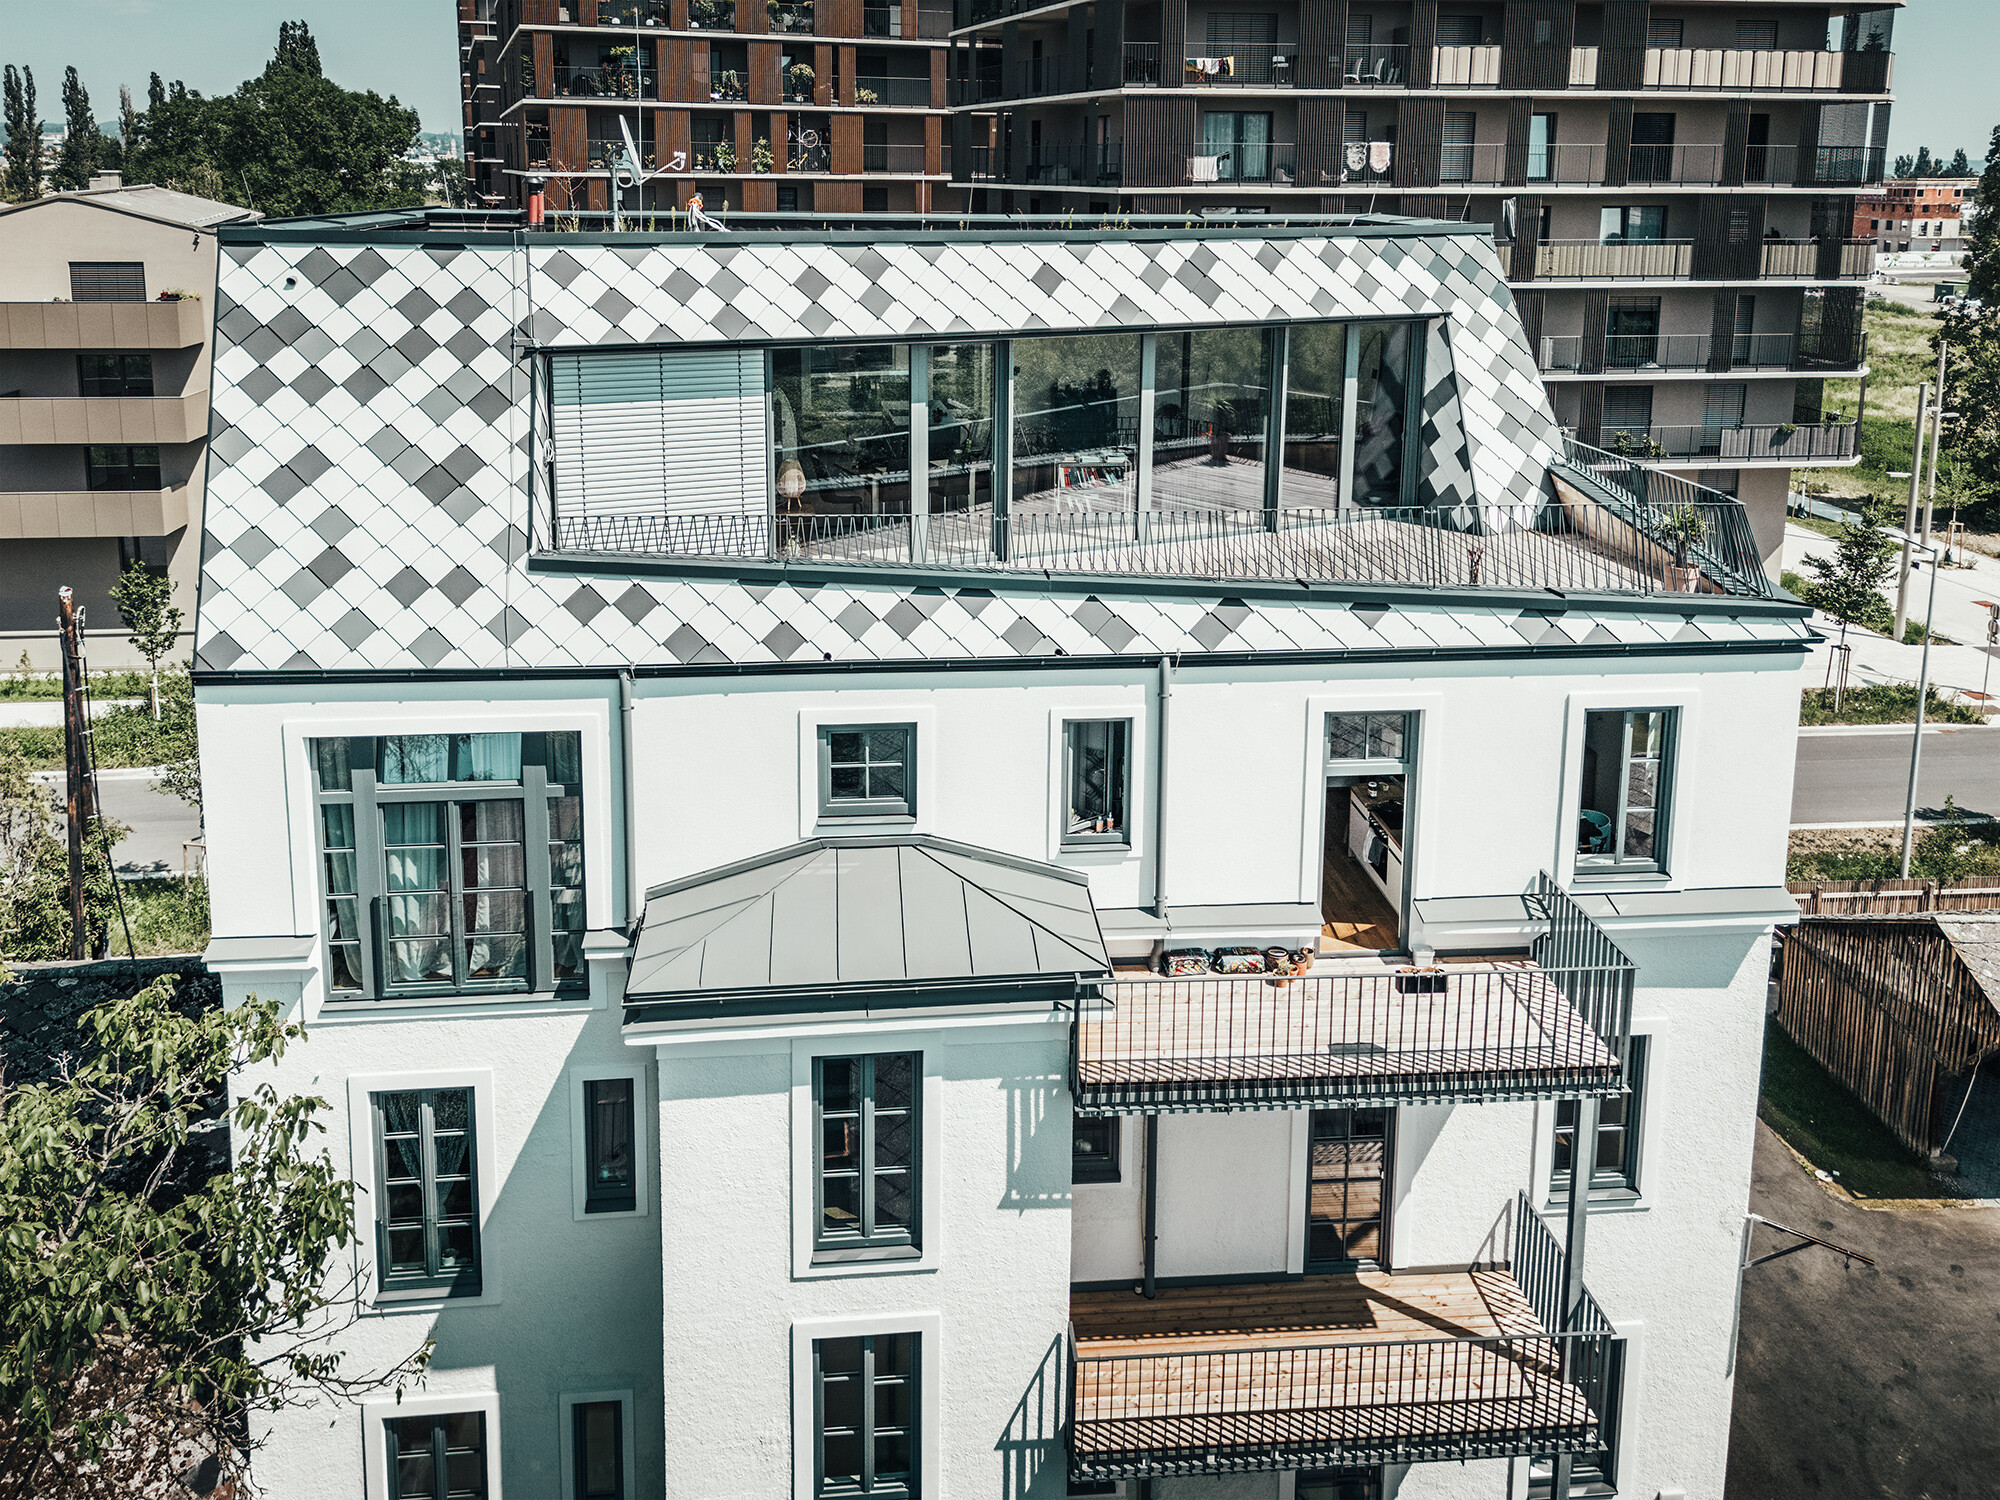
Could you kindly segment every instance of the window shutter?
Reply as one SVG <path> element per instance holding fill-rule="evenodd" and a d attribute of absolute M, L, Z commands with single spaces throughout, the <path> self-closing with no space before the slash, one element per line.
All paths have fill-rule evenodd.
<path fill-rule="evenodd" d="M 1276 14 L 1211 12 L 1207 19 L 1207 44 L 1211 53 L 1218 56 L 1234 54 L 1260 48 L 1267 49 L 1276 45 L 1278 27 Z"/>
<path fill-rule="evenodd" d="M 73 262 L 69 264 L 72 302 L 124 301 L 141 302 L 147 300 L 144 263 Z"/>
<path fill-rule="evenodd" d="M 733 350 L 558 353 L 552 357 L 551 390 L 555 512 L 565 539 L 577 524 L 618 517 L 683 517 L 713 514 L 763 514 L 766 504 L 766 441 L 762 352 Z"/>
<path fill-rule="evenodd" d="M 1483 43 L 1484 21 L 1479 15 L 1442 15 L 1437 18 L 1437 45 L 1441 47 L 1476 46 Z"/>

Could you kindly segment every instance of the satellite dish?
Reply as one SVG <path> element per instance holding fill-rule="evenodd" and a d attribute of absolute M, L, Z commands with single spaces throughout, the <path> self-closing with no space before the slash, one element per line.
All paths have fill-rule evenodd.
<path fill-rule="evenodd" d="M 624 154 L 614 160 L 612 168 L 613 181 L 618 188 L 623 189 L 638 185 L 643 179 L 640 165 L 641 159 L 633 138 L 628 121 L 621 115 L 618 122 L 624 145 Z"/>

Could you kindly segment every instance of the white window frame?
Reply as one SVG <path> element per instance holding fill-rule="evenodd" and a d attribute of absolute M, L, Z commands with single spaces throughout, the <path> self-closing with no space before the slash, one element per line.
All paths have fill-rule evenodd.
<path fill-rule="evenodd" d="M 1430 828 L 1437 820 L 1424 817 L 1423 800 L 1433 758 L 1433 747 L 1442 743 L 1450 728 L 1445 718 L 1445 696 L 1438 692 L 1392 691 L 1372 695 L 1359 693 L 1310 697 L 1307 701 L 1299 859 L 1299 902 L 1319 909 L 1321 892 L 1326 791 L 1326 716 L 1335 713 L 1407 713 L 1416 716 L 1414 757 L 1406 757 L 1406 841 L 1403 852 L 1407 904 L 1429 893 L 1415 883 L 1436 865 L 1439 854 L 1431 845 L 1441 835 Z M 1414 642 L 1415 627 L 1401 626 L 1409 632 Z"/>
<path fill-rule="evenodd" d="M 358 1292 L 364 1312 L 389 1313 L 498 1305 L 502 1300 L 503 1257 L 493 1255 L 488 1223 L 504 1182 L 497 1167 L 494 1073 L 489 1068 L 351 1075 L 347 1082 L 351 1178 L 355 1184 L 356 1267 L 360 1277 Z M 379 1282 L 376 1260 L 375 1216 L 379 1187 L 375 1175 L 373 1094 L 405 1090 L 466 1088 L 472 1091 L 480 1238 L 481 1291 L 475 1296 L 445 1296 L 435 1289 L 384 1290 Z"/>
<path fill-rule="evenodd" d="M 629 1388 L 562 1392 L 558 1396 L 559 1442 L 562 1500 L 576 1500 L 575 1466 L 576 1462 L 573 1410 L 575 1406 L 616 1401 L 621 1407 L 620 1427 L 624 1481 L 624 1500 L 634 1500 L 639 1491 L 636 1475 L 636 1437 L 634 1429 L 634 1391 Z"/>
<path fill-rule="evenodd" d="M 650 1155 L 658 1116 L 650 1085 L 651 1070 L 644 1061 L 574 1065 L 566 1071 L 570 1104 L 572 1180 L 572 1215 L 575 1222 L 599 1222 L 643 1218 L 649 1215 Z M 627 1079 L 632 1085 L 634 1144 L 634 1209 L 587 1212 L 589 1164 L 585 1156 L 588 1143 L 586 1087 L 588 1082 Z"/>
<path fill-rule="evenodd" d="M 919 1495 L 926 1497 L 941 1496 L 941 1452 L 946 1438 L 941 1425 L 941 1393 L 946 1369 L 941 1313 L 926 1311 L 798 1320 L 792 1324 L 792 1382 L 793 1500 L 815 1500 L 816 1441 L 813 1344 L 818 1340 L 914 1332 L 919 1338 L 918 1445 Z"/>
<path fill-rule="evenodd" d="M 799 709 L 798 810 L 799 838 L 858 836 L 882 832 L 933 833 L 937 820 L 937 768 L 941 759 L 935 708 L 878 699 L 863 706 L 847 702 Z M 916 771 L 914 816 L 821 818 L 819 795 L 819 741 L 821 728 L 900 723 L 914 725 Z"/>
<path fill-rule="evenodd" d="M 1572 692 L 1566 696 L 1558 809 L 1553 856 L 1547 867 L 1567 890 L 1578 878 L 1575 830 L 1580 819 L 1586 717 L 1592 711 L 1668 710 L 1675 713 L 1665 780 L 1666 848 L 1660 851 L 1660 869 L 1626 874 L 1586 866 L 1581 878 L 1589 890 L 1670 890 L 1700 884 L 1698 872 L 1689 869 L 1695 851 L 1692 830 L 1701 820 L 1697 790 L 1701 784 L 1699 759 L 1701 693 L 1693 687 L 1643 693 L 1633 689 Z"/>
<path fill-rule="evenodd" d="M 590 958 L 588 991 L 574 995 L 549 990 L 485 996 L 334 1001 L 327 987 L 329 968 L 322 914 L 317 794 L 310 741 L 341 736 L 515 732 L 578 732 L 585 791 L 583 801 L 586 954 L 589 934 L 614 927 L 614 894 L 624 893 L 623 830 L 613 825 L 618 779 L 612 762 L 611 717 L 616 705 L 608 698 L 586 710 L 545 711 L 534 703 L 444 702 L 400 709 L 385 705 L 344 717 L 289 719 L 282 728 L 294 933 L 313 937 L 316 974 L 304 987 L 308 1023 L 319 1021 L 321 1007 L 333 1002 L 324 1019 L 329 1023 L 495 1014 L 565 1013 L 609 1008 L 609 976 Z"/>
<path fill-rule="evenodd" d="M 1119 705 L 1097 704 L 1058 707 L 1049 709 L 1049 780 L 1046 857 L 1052 864 L 1079 864 L 1095 867 L 1135 863 L 1149 853 L 1152 820 L 1149 813 L 1150 777 L 1154 756 L 1150 718 L 1143 703 L 1129 701 Z M 1066 727 L 1069 723 L 1120 720 L 1127 722 L 1126 815 L 1126 842 L 1066 843 L 1068 764 Z"/>
<path fill-rule="evenodd" d="M 502 1500 L 500 1398 L 494 1389 L 451 1394 L 427 1393 L 363 1402 L 364 1494 L 372 1500 L 386 1500 L 393 1492 L 390 1482 L 384 1422 L 407 1416 L 433 1416 L 446 1413 L 479 1412 L 484 1416 L 488 1500 Z M 449 1379 L 452 1372 L 433 1372 L 432 1379 Z M 478 1299 L 456 1299 L 462 1302 Z"/>
<path fill-rule="evenodd" d="M 943 1092 L 942 1087 L 945 1035 L 937 1031 L 904 1031 L 887 1026 L 864 1032 L 838 1032 L 792 1038 L 792 1275 L 796 1279 L 899 1275 L 937 1271 L 944 1256 Z M 918 1179 L 918 1255 L 878 1259 L 862 1258 L 815 1263 L 818 1139 L 814 1124 L 813 1065 L 817 1058 L 920 1051 L 923 1058 L 920 1104 Z"/>

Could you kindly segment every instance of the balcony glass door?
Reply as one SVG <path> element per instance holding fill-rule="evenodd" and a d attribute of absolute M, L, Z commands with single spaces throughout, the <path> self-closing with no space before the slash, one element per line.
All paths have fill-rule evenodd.
<path fill-rule="evenodd" d="M 1640 367 L 1657 365 L 1660 357 L 1659 340 L 1662 301 L 1656 297 L 1614 297 L 1609 300 L 1607 315 L 1606 365 L 1610 367 Z"/>
<path fill-rule="evenodd" d="M 1633 115 L 1629 173 L 1631 183 L 1672 181 L 1676 116 L 1670 113 L 1656 112 L 1640 112 Z"/>
<path fill-rule="evenodd" d="M 1215 159 L 1216 181 L 1266 181 L 1271 174 L 1272 116 L 1267 113 L 1245 112 L 1211 112 L 1203 116 L 1201 154 Z"/>
<path fill-rule="evenodd" d="M 1408 771 L 1412 763 L 1412 716 L 1404 713 L 1337 713 L 1328 715 L 1327 730 L 1321 902 L 1321 951 L 1371 953 L 1397 950 L 1401 943 L 1402 913 L 1407 887 Z"/>
<path fill-rule="evenodd" d="M 1705 386 L 1701 453 L 1705 455 L 1715 455 L 1720 453 L 1722 432 L 1742 425 L 1744 415 L 1747 386 L 1741 383 L 1714 383 Z"/>
<path fill-rule="evenodd" d="M 1313 1110 L 1308 1161 L 1308 1208 L 1305 1270 L 1324 1273 L 1386 1263 L 1385 1210 L 1391 1178 L 1392 1112 L 1384 1109 Z"/>

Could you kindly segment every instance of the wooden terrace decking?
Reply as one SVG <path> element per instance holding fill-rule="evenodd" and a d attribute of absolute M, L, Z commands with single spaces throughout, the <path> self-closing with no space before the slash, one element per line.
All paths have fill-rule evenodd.
<path fill-rule="evenodd" d="M 1270 1284 L 1163 1288 L 1152 1302 L 1126 1291 L 1072 1293 L 1071 1314 L 1078 1347 L 1073 1459 L 1078 1474 L 1214 1471 L 1279 1466 L 1287 1459 L 1387 1461 L 1385 1455 L 1454 1456 L 1580 1448 L 1594 1441 L 1595 1418 L 1582 1392 L 1560 1374 L 1561 1344 L 1548 1337 L 1510 1273 L 1496 1270 L 1399 1276 L 1375 1273 L 1315 1277 Z"/>

